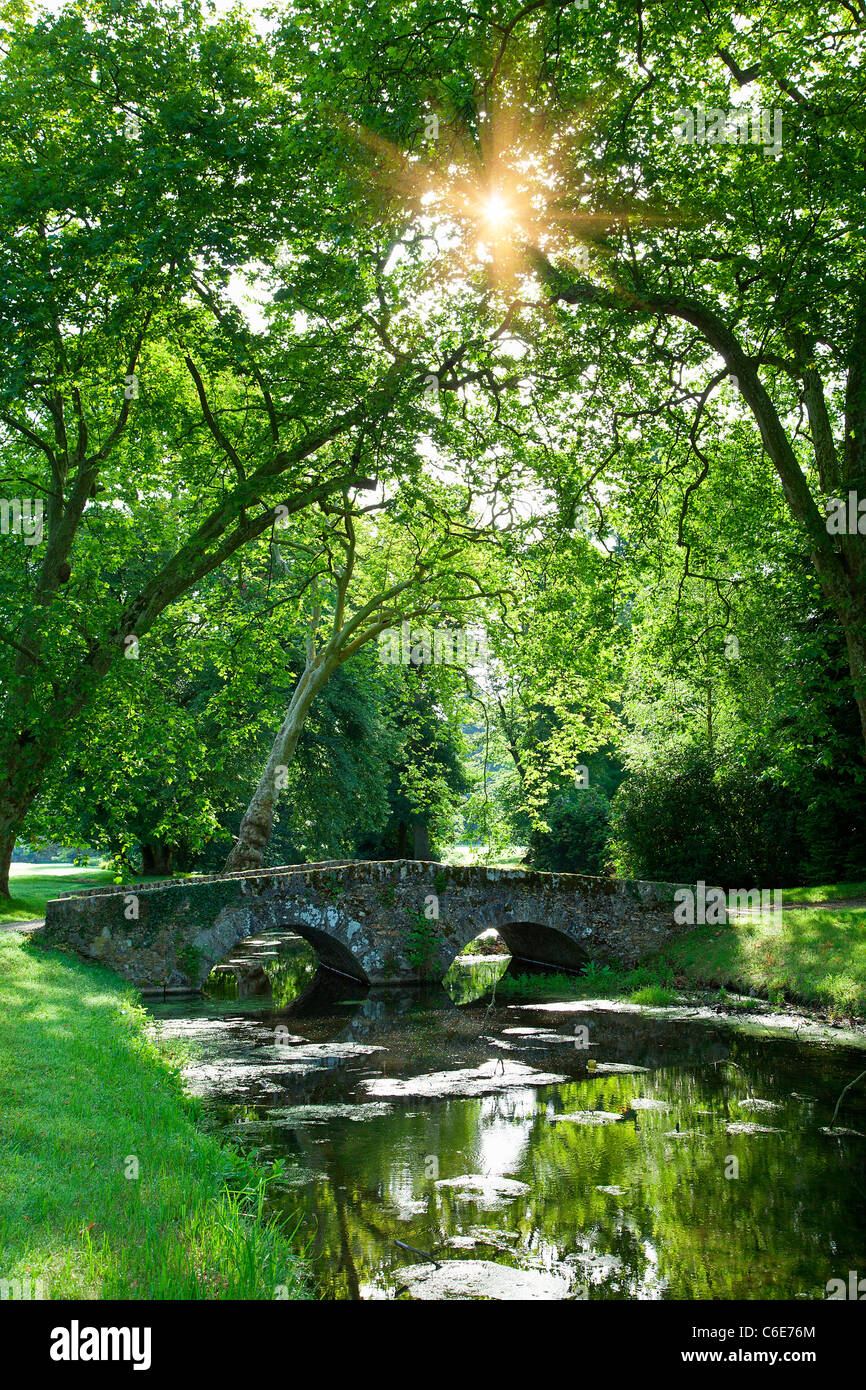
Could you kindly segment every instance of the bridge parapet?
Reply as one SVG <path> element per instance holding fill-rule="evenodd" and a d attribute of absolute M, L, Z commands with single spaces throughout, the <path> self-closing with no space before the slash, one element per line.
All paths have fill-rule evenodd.
<path fill-rule="evenodd" d="M 114 884 L 105 884 L 86 889 L 58 893 L 56 901 L 71 898 L 86 898 L 135 894 L 177 886 L 193 884 L 197 885 L 246 878 L 301 871 L 344 867 L 356 861 L 341 859 L 294 865 L 287 865 L 264 869 L 242 870 L 210 875 L 191 874 L 156 880 L 152 879 L 124 885 Z"/>
<path fill-rule="evenodd" d="M 440 979 L 463 946 L 488 927 L 496 927 L 516 957 L 571 969 L 590 959 L 631 964 L 684 928 L 675 926 L 673 912 L 675 886 L 526 870 L 444 865 L 427 860 L 368 861 L 338 860 L 136 885 L 109 885 L 77 895 L 66 895 L 47 903 L 45 925 L 33 939 L 104 963 L 142 988 L 198 988 L 211 970 L 246 936 L 286 928 L 307 938 L 325 966 L 367 982 L 404 984 Z"/>

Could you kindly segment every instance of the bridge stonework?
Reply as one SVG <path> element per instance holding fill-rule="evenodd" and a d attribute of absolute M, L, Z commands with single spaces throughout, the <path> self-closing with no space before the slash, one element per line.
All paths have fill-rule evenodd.
<path fill-rule="evenodd" d="M 675 885 L 479 867 L 455 867 L 413 860 L 384 862 L 333 861 L 203 878 L 95 889 L 48 902 L 44 927 L 32 934 L 35 942 L 99 961 L 142 989 L 199 988 L 214 965 L 220 963 L 244 938 L 265 931 L 291 930 L 309 941 L 324 966 L 373 985 L 439 982 L 460 950 L 486 928 L 496 927 L 515 958 L 573 969 L 590 960 L 629 965 L 689 927 L 676 925 L 673 914 Z"/>

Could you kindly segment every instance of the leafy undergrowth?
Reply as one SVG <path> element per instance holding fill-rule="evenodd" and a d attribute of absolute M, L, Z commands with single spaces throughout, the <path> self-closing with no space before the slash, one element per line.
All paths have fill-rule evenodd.
<path fill-rule="evenodd" d="M 557 972 L 534 973 L 530 975 L 505 974 L 496 983 L 496 997 L 520 997 L 529 996 L 579 999 L 627 997 L 630 1002 L 649 1004 L 667 1004 L 675 1002 L 674 971 L 666 963 L 653 960 L 631 971 L 605 967 L 593 970 L 588 975 Z"/>
<path fill-rule="evenodd" d="M 180 1056 L 153 1041 L 143 1012 L 126 986 L 103 970 L 34 948 L 16 932 L 0 938 L 0 1274 L 4 1279 L 41 1280 L 46 1298 L 260 1299 L 305 1297 L 304 1264 L 290 1233 L 265 1218 L 265 1184 L 279 1173 L 267 1175 L 196 1125 L 197 1107 L 181 1090 Z"/>
<path fill-rule="evenodd" d="M 650 985 L 634 991 L 630 996 L 630 1002 L 643 1005 L 658 1007 L 668 1006 L 677 1002 L 677 994 L 673 991 L 658 985 Z"/>

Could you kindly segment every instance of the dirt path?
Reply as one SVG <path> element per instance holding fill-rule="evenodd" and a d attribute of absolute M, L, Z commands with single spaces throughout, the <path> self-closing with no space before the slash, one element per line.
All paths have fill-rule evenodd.
<path fill-rule="evenodd" d="M 862 897 L 855 898 L 844 898 L 797 903 L 784 903 L 782 909 L 784 913 L 808 910 L 828 911 L 841 909 L 848 910 L 866 909 L 866 898 Z M 739 910 L 735 915 L 739 917 L 759 916 L 763 915 L 760 909 L 756 911 L 750 908 Z"/>
<path fill-rule="evenodd" d="M 816 908 L 820 912 L 829 912 L 834 908 L 866 908 L 866 898 L 822 898 L 821 902 L 783 902 L 783 912 L 813 912 Z"/>

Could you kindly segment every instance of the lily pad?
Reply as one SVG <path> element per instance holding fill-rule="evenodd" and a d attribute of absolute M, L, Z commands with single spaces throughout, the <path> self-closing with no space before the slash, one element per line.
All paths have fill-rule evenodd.
<path fill-rule="evenodd" d="M 393 1107 L 384 1102 L 369 1102 L 356 1104 L 345 1103 L 321 1104 L 306 1104 L 269 1110 L 269 1123 L 286 1126 L 326 1123 L 335 1119 L 345 1119 L 357 1122 L 392 1113 Z"/>
<path fill-rule="evenodd" d="M 384 1077 L 366 1079 L 360 1083 L 370 1096 L 397 1098 L 404 1097 L 480 1096 L 509 1090 L 518 1086 L 539 1086 L 563 1083 L 569 1079 L 563 1075 L 539 1071 L 529 1066 L 505 1059 L 494 1059 L 476 1068 L 465 1068 L 428 1074 L 406 1079 Z"/>
<path fill-rule="evenodd" d="M 636 1064 L 596 1062 L 592 1069 L 595 1073 L 614 1074 L 627 1074 L 648 1073 L 650 1069 Z"/>
<path fill-rule="evenodd" d="M 592 1126 L 616 1123 L 622 1119 L 621 1115 L 617 1113 L 598 1111 L 583 1111 L 558 1114 L 551 1116 L 552 1122 L 569 1122 L 583 1125 Z"/>
<path fill-rule="evenodd" d="M 463 1175 L 455 1177 L 437 1180 L 435 1187 L 452 1189 L 457 1200 L 463 1202 L 472 1202 L 486 1209 L 496 1209 L 528 1193 L 530 1189 L 528 1185 L 519 1181 L 502 1177 L 479 1175 Z"/>
<path fill-rule="evenodd" d="M 401 1283 L 413 1299 L 422 1300 L 471 1299 L 500 1301 L 551 1300 L 567 1299 L 572 1291 L 574 1279 L 568 1272 L 556 1273 L 545 1270 L 518 1269 L 490 1261 L 468 1260 L 449 1260 L 438 1265 L 426 1264 L 401 1270 Z"/>

